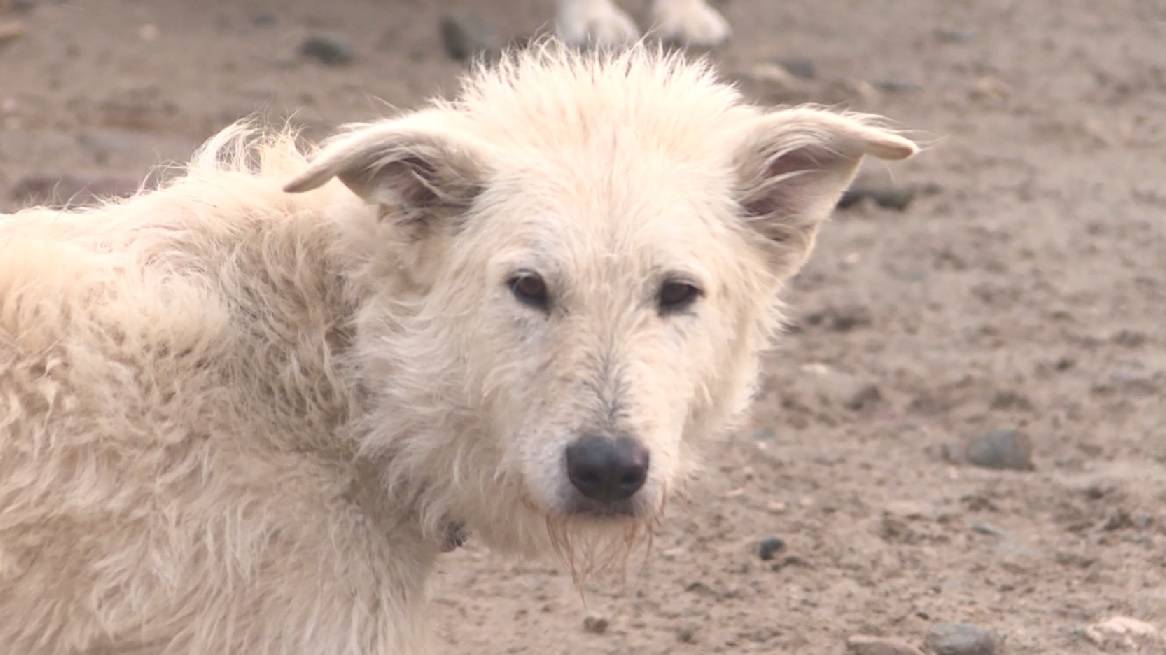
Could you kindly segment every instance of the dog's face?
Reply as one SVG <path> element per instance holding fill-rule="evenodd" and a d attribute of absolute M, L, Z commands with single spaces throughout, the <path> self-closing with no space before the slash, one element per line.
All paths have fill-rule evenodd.
<path fill-rule="evenodd" d="M 445 497 L 446 512 L 482 515 L 516 525 L 515 516 L 484 511 L 486 504 L 572 526 L 636 525 L 654 520 L 672 490 L 693 466 L 687 446 L 703 435 L 722 430 L 746 405 L 760 352 L 777 320 L 775 296 L 781 282 L 800 266 L 812 247 L 815 231 L 845 188 L 863 154 L 902 159 L 915 151 L 911 143 L 860 118 L 804 108 L 767 114 L 742 104 L 733 92 L 711 81 L 703 69 L 645 55 L 629 55 L 618 61 L 523 62 L 479 82 L 462 108 L 442 107 L 357 129 L 330 145 L 289 189 L 306 190 L 336 176 L 377 209 L 378 223 L 362 231 L 361 242 L 386 244 L 368 251 L 383 288 L 364 338 L 395 345 L 385 384 L 411 388 L 413 406 L 431 404 L 448 413 L 449 429 L 426 446 L 436 459 L 422 467 L 478 467 L 478 473 L 454 472 L 483 502 Z M 560 85 L 551 99 L 545 96 L 547 84 Z"/>

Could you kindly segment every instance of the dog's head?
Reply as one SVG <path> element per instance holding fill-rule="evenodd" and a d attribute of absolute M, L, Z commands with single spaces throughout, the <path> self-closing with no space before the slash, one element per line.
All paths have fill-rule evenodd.
<path fill-rule="evenodd" d="M 646 524 L 659 513 L 668 494 L 692 467 L 688 445 L 729 425 L 748 403 L 759 355 L 778 321 L 776 292 L 808 257 L 819 225 L 827 218 L 864 155 L 900 160 L 915 153 L 915 145 L 868 117 L 805 107 L 772 111 L 751 107 L 701 65 L 637 49 L 616 55 L 578 55 L 550 48 L 513 58 L 471 77 L 459 101 L 353 129 L 330 142 L 287 189 L 302 192 L 337 178 L 375 211 L 350 230 L 349 246 L 360 260 L 368 296 L 359 330 L 367 383 L 384 409 L 370 428 L 370 442 L 393 453 L 408 477 L 425 477 L 430 502 L 499 542 L 512 542 L 527 518 L 580 529 Z"/>

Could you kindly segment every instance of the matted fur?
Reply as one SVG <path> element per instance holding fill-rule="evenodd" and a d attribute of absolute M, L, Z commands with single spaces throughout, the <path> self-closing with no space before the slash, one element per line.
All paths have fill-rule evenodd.
<path fill-rule="evenodd" d="M 649 534 L 669 494 L 694 468 L 690 446 L 731 426 L 747 405 L 758 358 L 779 321 L 777 291 L 809 253 L 814 234 L 865 153 L 892 159 L 910 156 L 915 146 L 866 117 L 806 108 L 773 112 L 750 106 L 703 65 L 639 47 L 617 54 L 578 54 L 546 44 L 470 76 L 459 98 L 392 119 L 351 127 L 316 151 L 302 153 L 293 134 L 233 126 L 211 140 L 178 178 L 125 200 L 68 212 L 33 208 L 0 219 L 0 642 L 12 653 L 408 654 L 430 652 L 424 614 L 425 579 L 454 525 L 498 549 L 525 554 L 559 552 L 575 563 L 622 556 L 617 545 Z M 632 435 L 651 451 L 651 472 L 630 517 L 576 515 L 562 462 L 565 445 L 588 430 Z M 505 279 L 519 267 L 545 276 L 555 301 L 545 313 L 514 301 Z M 692 311 L 667 317 L 654 306 L 660 280 L 679 274 L 703 291 Z"/>

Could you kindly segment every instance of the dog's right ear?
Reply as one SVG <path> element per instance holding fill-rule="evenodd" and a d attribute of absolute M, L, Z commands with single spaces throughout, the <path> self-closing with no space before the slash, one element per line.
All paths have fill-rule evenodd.
<path fill-rule="evenodd" d="M 403 118 L 353 127 L 344 135 L 331 139 L 311 162 L 306 170 L 284 186 L 284 191 L 296 193 L 315 189 L 335 177 L 368 203 L 380 207 L 381 215 L 405 222 L 423 221 L 435 216 L 462 213 L 468 208 L 480 191 L 485 174 L 484 147 L 475 140 L 443 125 L 432 114 L 418 113 Z"/>
<path fill-rule="evenodd" d="M 782 275 L 791 274 L 802 265 L 812 249 L 819 226 L 827 219 L 854 176 L 863 157 L 870 156 L 886 160 L 903 160 L 918 152 L 916 144 L 882 125 L 878 117 L 834 112 L 811 107 L 798 107 L 770 112 L 760 117 L 749 128 L 735 154 L 739 179 L 739 201 L 744 219 L 766 245 Z"/>

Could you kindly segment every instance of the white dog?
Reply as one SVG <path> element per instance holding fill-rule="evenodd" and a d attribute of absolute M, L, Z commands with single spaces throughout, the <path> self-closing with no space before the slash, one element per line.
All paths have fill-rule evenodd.
<path fill-rule="evenodd" d="M 557 0 L 556 32 L 563 41 L 574 46 L 618 46 L 630 44 L 638 39 L 640 35 L 634 21 L 610 0 Z M 706 0 L 654 0 L 652 7 L 652 31 L 662 40 L 691 46 L 708 47 L 719 45 L 729 38 L 731 31 L 728 23 L 721 14 L 707 4 Z"/>
<path fill-rule="evenodd" d="M 123 201 L 71 212 L 32 208 L 0 220 L 0 643 L 10 654 L 225 654 L 400 655 L 428 652 L 424 584 L 437 556 L 468 533 L 499 550 L 528 554 L 559 552 L 578 564 L 643 535 L 696 461 L 691 446 L 726 429 L 747 405 L 761 352 L 779 322 L 777 291 L 808 257 L 817 232 L 865 155 L 902 160 L 917 148 L 870 117 L 803 108 L 772 111 L 750 105 L 703 66 L 638 47 L 619 54 L 582 54 L 545 44 L 471 75 L 458 99 L 346 130 L 306 160 L 287 133 L 258 135 L 236 126 L 215 137 L 177 180 Z"/>

